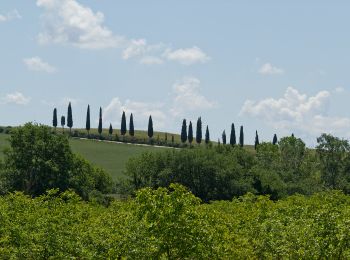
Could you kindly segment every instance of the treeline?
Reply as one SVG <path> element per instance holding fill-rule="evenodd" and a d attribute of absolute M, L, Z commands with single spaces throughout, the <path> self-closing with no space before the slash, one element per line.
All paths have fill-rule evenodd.
<path fill-rule="evenodd" d="M 257 146 L 256 153 L 236 145 L 223 145 L 205 148 L 174 150 L 151 153 L 145 153 L 137 157 L 130 159 L 126 166 L 126 173 L 130 178 L 120 184 L 120 190 L 129 193 L 144 187 L 166 187 L 171 183 L 179 183 L 189 188 L 193 194 L 205 201 L 218 200 L 229 200 L 235 197 L 243 195 L 249 192 L 260 195 L 270 195 L 271 199 L 275 200 L 298 193 L 308 195 L 321 191 L 332 189 L 341 190 L 347 194 L 350 193 L 350 146 L 347 140 L 343 140 L 326 134 L 324 134 L 317 139 L 318 143 L 316 149 L 308 149 L 300 138 L 293 136 L 283 138 L 277 143 L 262 143 Z"/>
<path fill-rule="evenodd" d="M 180 185 L 171 185 L 169 190 L 164 188 L 154 190 L 147 188 L 137 192 L 135 199 L 124 201 L 113 201 L 109 207 L 104 207 L 98 204 L 81 201 L 78 195 L 68 191 L 59 195 L 55 189 L 44 195 L 33 199 L 20 193 L 13 193 L 0 197 L 0 254 L 3 259 L 215 259 L 350 259 L 350 234 L 349 230 L 350 208 L 350 197 L 338 192 L 319 193 L 312 196 L 295 195 L 273 203 L 268 197 L 249 194 L 231 201 L 220 201 L 202 205 L 199 200 Z"/>

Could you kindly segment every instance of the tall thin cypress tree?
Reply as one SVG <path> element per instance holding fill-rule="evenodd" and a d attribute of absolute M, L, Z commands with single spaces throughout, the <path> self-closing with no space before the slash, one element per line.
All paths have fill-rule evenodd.
<path fill-rule="evenodd" d="M 124 135 L 125 135 L 127 131 L 126 126 L 126 118 L 125 113 L 123 110 L 121 122 L 121 127 L 120 131 L 122 136 L 124 137 Z"/>
<path fill-rule="evenodd" d="M 54 108 L 53 115 L 53 126 L 55 131 L 56 131 L 57 125 L 58 124 L 57 119 L 57 110 L 58 109 Z"/>
<path fill-rule="evenodd" d="M 112 136 L 113 132 L 113 128 L 111 122 L 109 128 L 109 132 L 110 138 Z"/>
<path fill-rule="evenodd" d="M 255 142 L 254 147 L 256 151 L 258 144 L 259 146 L 259 138 L 257 130 L 256 131 Z"/>
<path fill-rule="evenodd" d="M 87 108 L 86 121 L 86 129 L 88 133 L 88 137 L 89 136 L 90 130 L 91 129 L 90 124 L 90 107 L 89 104 Z"/>
<path fill-rule="evenodd" d="M 210 141 L 210 137 L 208 125 L 207 124 L 205 135 L 205 143 L 208 144 L 209 144 Z"/>
<path fill-rule="evenodd" d="M 233 123 L 231 125 L 230 143 L 232 146 L 236 145 L 236 138 L 235 127 Z"/>
<path fill-rule="evenodd" d="M 132 112 L 130 116 L 129 127 L 129 135 L 133 137 L 135 133 L 134 130 L 133 113 L 132 115 Z"/>
<path fill-rule="evenodd" d="M 61 122 L 62 130 L 64 133 L 65 120 L 65 116 L 61 116 Z"/>
<path fill-rule="evenodd" d="M 222 134 L 222 141 L 223 145 L 226 145 L 226 136 L 225 129 Z"/>
<path fill-rule="evenodd" d="M 70 135 L 71 133 L 71 129 L 73 126 L 73 121 L 72 110 L 71 103 L 70 101 L 68 106 L 67 121 L 67 125 L 70 129 Z"/>
<path fill-rule="evenodd" d="M 276 145 L 278 141 L 277 135 L 275 133 L 273 137 L 273 143 L 272 141 L 273 145 Z"/>
<path fill-rule="evenodd" d="M 200 144 L 202 140 L 202 124 L 201 117 L 199 117 L 197 121 L 196 136 L 196 140 L 197 144 Z"/>
<path fill-rule="evenodd" d="M 102 131 L 102 109 L 100 106 L 99 114 L 99 118 L 98 131 L 98 132 L 101 137 Z"/>
<path fill-rule="evenodd" d="M 185 143 L 187 140 L 187 128 L 186 119 L 183 119 L 182 127 L 181 132 L 181 139 L 182 143 Z"/>
<path fill-rule="evenodd" d="M 191 145 L 193 141 L 193 130 L 192 123 L 190 120 L 188 131 L 188 140 L 190 144 Z"/>
<path fill-rule="evenodd" d="M 149 117 L 148 128 L 148 137 L 151 139 L 152 138 L 154 133 L 153 132 L 153 122 L 151 114 Z"/>
<path fill-rule="evenodd" d="M 243 126 L 241 126 L 240 129 L 240 135 L 239 139 L 240 143 L 239 141 L 240 147 L 242 147 L 244 146 L 244 137 Z"/>

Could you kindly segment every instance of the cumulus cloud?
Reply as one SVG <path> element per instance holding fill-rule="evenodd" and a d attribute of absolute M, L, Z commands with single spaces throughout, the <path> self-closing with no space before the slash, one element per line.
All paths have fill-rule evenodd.
<path fill-rule="evenodd" d="M 39 57 L 31 57 L 33 58 L 29 58 L 23 59 L 24 64 L 26 65 L 29 70 L 35 71 L 39 71 L 49 73 L 53 73 L 57 71 L 57 69 L 53 66 L 44 61 Z"/>
<path fill-rule="evenodd" d="M 164 103 L 154 103 L 142 102 L 127 100 L 123 103 L 117 96 L 111 100 L 109 104 L 105 107 L 103 115 L 103 119 L 105 123 L 111 123 L 117 127 L 120 127 L 120 123 L 121 115 L 124 110 L 128 116 L 133 112 L 135 127 L 142 128 L 146 128 L 148 123 L 148 119 L 151 114 L 155 128 L 160 128 L 164 127 L 167 117 L 164 111 Z"/>
<path fill-rule="evenodd" d="M 44 44 L 50 43 L 71 44 L 74 46 L 87 49 L 100 49 L 112 47 L 118 47 L 123 45 L 124 39 L 123 37 L 113 34 L 111 30 L 104 26 L 104 14 L 100 12 L 93 12 L 90 8 L 83 5 L 74 0 L 37 0 L 36 5 L 42 8 L 46 11 L 42 17 L 43 21 L 44 31 L 39 34 L 38 39 L 39 43 Z"/>
<path fill-rule="evenodd" d="M 200 89 L 200 80 L 194 77 L 186 77 L 182 80 L 177 82 L 173 85 L 173 92 L 174 96 L 173 101 L 173 105 L 171 109 L 172 116 L 180 116 L 184 114 L 189 111 L 193 111 L 209 109 L 213 108 L 216 104 L 205 97 L 201 94 Z"/>
<path fill-rule="evenodd" d="M 21 19 L 22 18 L 18 11 L 15 9 L 11 11 L 6 14 L 0 14 L 0 22 L 6 22 L 17 19 Z"/>
<path fill-rule="evenodd" d="M 284 74 L 284 70 L 275 66 L 273 66 L 273 65 L 269 63 L 266 63 L 261 66 L 261 68 L 257 71 L 261 74 L 264 75 L 271 75 L 280 74 Z"/>
<path fill-rule="evenodd" d="M 1 98 L 1 103 L 4 104 L 10 104 L 25 105 L 29 103 L 31 99 L 30 97 L 26 97 L 25 95 L 20 92 L 13 92 L 15 93 L 10 93 Z"/>
<path fill-rule="evenodd" d="M 210 57 L 199 48 L 195 46 L 191 48 L 172 50 L 168 48 L 163 54 L 163 56 L 167 59 L 171 61 L 175 61 L 185 65 L 190 65 L 196 63 L 204 63 L 211 59 L 210 58 Z"/>
<path fill-rule="evenodd" d="M 329 91 L 319 91 L 316 95 L 308 97 L 306 94 L 301 94 L 299 91 L 292 87 L 288 87 L 283 97 L 278 99 L 270 98 L 264 99 L 260 101 L 255 101 L 247 100 L 244 104 L 240 112 L 240 116 L 249 116 L 261 119 L 269 125 L 277 129 L 281 129 L 285 132 L 295 132 L 307 137 L 311 137 L 314 138 L 322 133 L 329 133 L 344 136 L 350 136 L 350 118 L 330 116 L 326 114 L 331 95 Z"/>

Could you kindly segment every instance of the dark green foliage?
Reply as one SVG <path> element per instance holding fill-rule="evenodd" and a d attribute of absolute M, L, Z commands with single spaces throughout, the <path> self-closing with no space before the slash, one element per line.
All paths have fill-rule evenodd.
<path fill-rule="evenodd" d="M 165 135 L 164 140 L 166 144 L 168 140 L 168 134 L 166 132 Z"/>
<path fill-rule="evenodd" d="M 73 126 L 73 121 L 72 110 L 71 103 L 70 101 L 68 106 L 67 121 L 67 125 L 70 129 L 70 133 L 71 133 L 71 129 Z"/>
<path fill-rule="evenodd" d="M 272 145 L 276 145 L 278 141 L 277 135 L 275 134 L 274 134 L 272 143 L 274 144 Z"/>
<path fill-rule="evenodd" d="M 256 133 L 254 147 L 256 151 L 258 144 L 259 146 L 259 138 L 257 130 Z"/>
<path fill-rule="evenodd" d="M 89 104 L 87 108 L 86 121 L 86 129 L 88 133 L 88 135 L 89 135 L 91 127 L 90 124 L 90 108 Z"/>
<path fill-rule="evenodd" d="M 174 144 L 174 135 L 172 135 L 171 140 L 172 144 Z"/>
<path fill-rule="evenodd" d="M 58 124 L 57 119 L 57 110 L 58 109 L 54 108 L 53 115 L 53 123 L 52 121 L 53 125 L 53 126 L 55 129 L 55 131 Z"/>
<path fill-rule="evenodd" d="M 240 129 L 239 143 L 240 147 L 243 147 L 244 145 L 244 137 L 243 126 L 241 126 Z"/>
<path fill-rule="evenodd" d="M 196 140 L 197 144 L 200 144 L 202 141 L 202 124 L 201 117 L 199 117 L 197 121 L 196 136 Z"/>
<path fill-rule="evenodd" d="M 121 127 L 120 131 L 122 136 L 123 136 L 125 135 L 127 131 L 126 126 L 126 116 L 124 111 L 123 110 L 121 121 Z"/>
<path fill-rule="evenodd" d="M 65 122 L 65 116 L 61 116 L 61 125 L 64 130 Z"/>
<path fill-rule="evenodd" d="M 26 194 L 36 196 L 43 194 L 47 189 L 59 188 L 61 192 L 71 188 L 77 191 L 83 198 L 88 199 L 89 193 L 95 189 L 103 193 L 109 192 L 112 184 L 111 178 L 103 171 L 92 166 L 85 160 L 73 154 L 69 146 L 68 139 L 63 135 L 58 135 L 52 134 L 49 127 L 35 125 L 28 123 L 23 127 L 19 127 L 12 131 L 10 139 L 10 149 L 6 150 L 3 170 L 0 176 L 0 187 L 6 187 L 6 191 L 22 191 Z"/>
<path fill-rule="evenodd" d="M 109 132 L 110 137 L 113 133 L 113 128 L 111 123 L 110 122 L 109 131 Z"/>
<path fill-rule="evenodd" d="M 233 123 L 231 125 L 230 141 L 230 143 L 231 147 L 232 146 L 236 145 L 236 138 L 235 127 Z"/>
<path fill-rule="evenodd" d="M 222 134 L 222 141 L 223 145 L 226 145 L 226 136 L 225 129 Z"/>
<path fill-rule="evenodd" d="M 101 137 L 102 129 L 103 131 L 102 124 L 102 109 L 100 106 L 99 112 L 99 116 L 98 131 L 98 132 Z"/>
<path fill-rule="evenodd" d="M 205 143 L 208 144 L 210 143 L 210 135 L 208 126 L 206 127 L 205 138 Z"/>
<path fill-rule="evenodd" d="M 149 117 L 148 126 L 148 137 L 151 139 L 152 138 L 154 133 L 153 128 L 153 122 L 151 114 Z"/>
<path fill-rule="evenodd" d="M 182 127 L 181 132 L 181 142 L 184 143 L 187 141 L 187 128 L 186 119 L 183 119 Z"/>
<path fill-rule="evenodd" d="M 135 133 L 134 130 L 135 132 L 134 127 L 133 116 L 132 112 L 130 116 L 129 127 L 129 135 L 133 137 Z"/>
<path fill-rule="evenodd" d="M 191 145 L 193 141 L 193 130 L 192 123 L 190 120 L 188 131 L 188 140 L 190 144 Z"/>

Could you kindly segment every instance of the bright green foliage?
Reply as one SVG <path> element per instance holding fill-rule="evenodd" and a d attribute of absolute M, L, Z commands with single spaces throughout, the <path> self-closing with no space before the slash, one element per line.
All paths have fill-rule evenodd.
<path fill-rule="evenodd" d="M 91 128 L 90 125 L 90 107 L 89 104 L 87 108 L 86 123 L 86 129 L 89 135 L 89 133 Z"/>
<path fill-rule="evenodd" d="M 70 133 L 71 131 L 72 126 L 73 128 L 73 121 L 72 110 L 71 103 L 70 101 L 68 106 L 67 121 L 67 125 L 70 129 Z"/>
<path fill-rule="evenodd" d="M 199 117 L 197 121 L 196 136 L 196 140 L 197 144 L 200 144 L 202 141 L 202 124 L 201 117 Z"/>
<path fill-rule="evenodd" d="M 102 109 L 100 106 L 99 113 L 99 119 L 98 128 L 98 132 L 101 136 L 102 130 Z"/>
<path fill-rule="evenodd" d="M 193 130 L 192 123 L 190 120 L 188 131 L 188 140 L 190 144 L 191 145 L 193 141 Z"/>
<path fill-rule="evenodd" d="M 123 136 L 125 135 L 127 131 L 126 124 L 126 118 L 125 111 L 123 111 L 121 121 L 121 127 L 120 131 L 122 136 Z"/>
<path fill-rule="evenodd" d="M 54 108 L 53 115 L 53 123 L 52 121 L 53 125 L 53 126 L 55 129 L 55 131 L 58 123 L 57 120 L 57 110 L 58 109 Z"/>
<path fill-rule="evenodd" d="M 244 137 L 243 126 L 241 126 L 240 129 L 239 143 L 240 147 L 243 147 L 244 145 Z"/>
<path fill-rule="evenodd" d="M 133 114 L 131 113 L 130 117 L 129 126 L 129 135 L 133 137 L 135 135 L 134 124 L 133 118 Z"/>
<path fill-rule="evenodd" d="M 186 119 L 183 119 L 182 127 L 181 132 L 181 142 L 184 143 L 187 141 L 187 130 Z"/>
<path fill-rule="evenodd" d="M 235 127 L 233 123 L 232 123 L 231 127 L 230 140 L 230 145 L 232 146 L 236 145 L 236 138 Z"/>
<path fill-rule="evenodd" d="M 152 138 L 154 133 L 153 128 L 153 122 L 151 114 L 149 117 L 148 128 L 148 137 L 151 138 Z"/>

